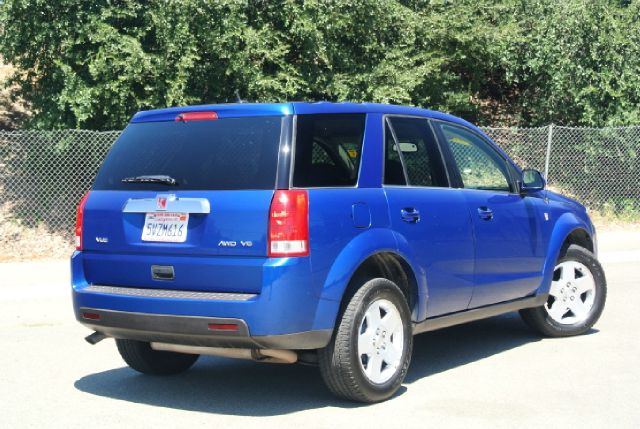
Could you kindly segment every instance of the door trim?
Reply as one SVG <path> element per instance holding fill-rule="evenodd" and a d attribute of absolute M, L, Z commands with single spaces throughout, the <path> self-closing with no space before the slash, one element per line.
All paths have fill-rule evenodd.
<path fill-rule="evenodd" d="M 414 324 L 413 331 L 414 335 L 469 322 L 528 308 L 536 307 L 544 305 L 548 298 L 548 294 L 524 298 L 468 310 L 431 318 L 429 318 L 421 322 Z"/>

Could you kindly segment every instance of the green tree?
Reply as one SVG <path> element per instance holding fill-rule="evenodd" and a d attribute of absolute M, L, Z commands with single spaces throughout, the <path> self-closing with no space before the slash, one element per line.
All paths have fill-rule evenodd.
<path fill-rule="evenodd" d="M 247 99 L 255 101 L 310 100 L 351 101 L 374 101 L 423 105 L 476 118 L 479 110 L 471 99 L 482 87 L 483 71 L 474 62 L 484 56 L 487 32 L 473 31 L 474 12 L 461 6 L 453 8 L 447 2 L 351 1 L 171 1 L 98 0 L 93 2 L 30 0 L 7 0 L 2 7 L 0 52 L 20 70 L 13 80 L 34 110 L 31 126 L 46 127 L 120 128 L 136 110 L 172 105 L 232 101 L 236 89 Z"/>
<path fill-rule="evenodd" d="M 79 127 L 97 129 L 121 128 L 136 110 L 184 104 L 230 102 L 236 90 L 250 101 L 318 100 L 339 101 L 367 101 L 410 104 L 447 111 L 484 124 L 536 124 L 549 122 L 596 125 L 639 121 L 639 1 L 586 0 L 456 0 L 201 0 L 190 2 L 171 0 L 97 0 L 83 3 L 73 0 L 6 0 L 0 4 L 0 54 L 18 70 L 12 81 L 18 84 L 18 94 L 28 102 L 34 113 L 28 126 L 51 128 Z"/>
<path fill-rule="evenodd" d="M 635 124 L 640 123 L 640 2 L 600 0 L 586 1 L 523 0 L 511 2 L 508 23 L 502 23 L 510 31 L 505 31 L 497 46 L 499 65 L 505 72 L 505 84 L 519 124 L 534 125 L 552 123 L 593 126 Z"/>

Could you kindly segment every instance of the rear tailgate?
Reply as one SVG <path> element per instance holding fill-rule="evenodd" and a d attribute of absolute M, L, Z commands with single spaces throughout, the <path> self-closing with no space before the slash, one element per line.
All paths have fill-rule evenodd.
<path fill-rule="evenodd" d="M 129 253 L 203 256 L 208 255 L 241 256 L 267 256 L 267 239 L 268 213 L 274 190 L 254 191 L 185 191 L 173 194 L 175 204 L 168 203 L 168 210 L 159 210 L 155 208 L 158 194 L 165 197 L 165 193 L 109 191 L 92 191 L 85 205 L 84 235 L 83 240 L 85 251 L 93 251 L 125 254 Z M 148 215 L 172 213 L 185 215 L 187 228 L 183 235 L 174 242 L 150 241 L 143 240 L 143 228 Z M 184 200 L 189 201 L 206 202 L 207 212 L 199 212 L 188 205 L 180 205 Z M 146 209 L 141 205 L 132 212 L 127 210 L 136 203 L 145 203 Z"/>
<path fill-rule="evenodd" d="M 83 241 L 85 279 L 91 284 L 225 292 L 259 292 L 261 287 L 262 265 L 267 255 L 267 235 L 270 203 L 275 189 L 282 117 L 246 117 L 184 123 L 156 122 L 130 125 L 111 151 L 97 176 L 95 185 L 84 207 Z M 125 178 L 145 177 L 162 175 L 175 179 L 176 185 L 144 181 L 122 182 Z M 154 276 L 159 267 L 168 269 L 173 274 L 165 278 Z"/>

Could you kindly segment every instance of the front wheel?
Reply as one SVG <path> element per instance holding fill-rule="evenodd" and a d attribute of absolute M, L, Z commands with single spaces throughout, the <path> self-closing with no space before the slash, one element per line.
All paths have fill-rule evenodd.
<path fill-rule="evenodd" d="M 544 335 L 552 337 L 561 337 L 577 335 L 587 332 L 598 320 L 604 308 L 607 290 L 605 275 L 600 264 L 592 253 L 581 247 L 572 244 L 558 260 L 555 268 L 547 302 L 543 306 L 521 310 L 520 313 L 524 321 L 530 326 Z"/>
<path fill-rule="evenodd" d="M 395 393 L 405 378 L 410 362 L 413 341 L 410 312 L 406 299 L 398 287 L 388 279 L 376 278 L 365 283 L 348 302 L 329 345 L 319 351 L 319 363 L 322 376 L 329 389 L 337 396 L 345 399 L 369 403 L 385 400 Z"/>

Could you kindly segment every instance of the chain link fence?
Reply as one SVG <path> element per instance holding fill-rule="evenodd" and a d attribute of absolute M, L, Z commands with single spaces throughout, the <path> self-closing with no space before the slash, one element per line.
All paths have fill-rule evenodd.
<path fill-rule="evenodd" d="M 102 160 L 121 131 L 101 132 L 81 130 L 35 131 L 0 131 L 0 261 L 6 260 L 69 256 L 73 235 L 76 204 L 89 187 Z"/>
<path fill-rule="evenodd" d="M 71 243 L 76 204 L 88 189 L 102 160 L 120 132 L 100 132 L 81 130 L 62 130 L 58 131 L 0 131 L 0 255 L 7 252 L 7 244 L 21 240 L 28 230 L 38 229 L 43 232 L 36 236 L 45 241 L 50 236 L 58 236 Z M 484 128 L 485 132 L 510 154 L 519 165 L 535 168 L 546 174 L 551 188 L 578 199 L 594 211 L 617 219 L 638 221 L 640 216 L 640 126 L 609 128 L 576 128 L 551 125 L 537 128 Z"/>
<path fill-rule="evenodd" d="M 497 143 L 520 165 L 535 168 L 543 172 L 547 178 L 550 188 L 579 200 L 593 211 L 605 217 L 625 221 L 640 221 L 640 188 L 637 184 L 640 180 L 640 126 L 599 128 L 551 126 L 537 128 L 485 128 L 484 131 Z"/>

